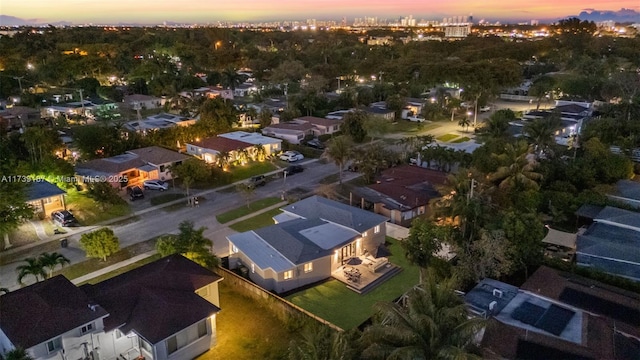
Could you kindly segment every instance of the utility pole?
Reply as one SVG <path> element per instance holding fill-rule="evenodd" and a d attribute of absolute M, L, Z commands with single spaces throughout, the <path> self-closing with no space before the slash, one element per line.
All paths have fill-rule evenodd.
<path fill-rule="evenodd" d="M 84 97 L 83 99 L 83 89 L 78 89 L 80 95 L 80 99 L 82 112 L 82 116 L 85 116 Z"/>
<path fill-rule="evenodd" d="M 19 76 L 21 77 L 15 76 L 14 75 L 13 79 L 17 80 L 19 84 L 20 91 L 21 95 L 23 92 L 23 88 L 21 82 L 21 80 L 25 77 L 23 76 Z"/>
<path fill-rule="evenodd" d="M 468 194 L 468 199 L 467 197 L 468 202 L 470 201 L 473 196 L 474 189 L 476 185 L 476 183 L 475 179 L 472 178 L 471 181 L 470 192 Z"/>

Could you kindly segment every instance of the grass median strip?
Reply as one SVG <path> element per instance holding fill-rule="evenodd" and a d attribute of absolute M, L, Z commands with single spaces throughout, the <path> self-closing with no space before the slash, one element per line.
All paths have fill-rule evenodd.
<path fill-rule="evenodd" d="M 248 207 L 245 205 L 223 213 L 215 216 L 219 223 L 223 224 L 241 217 L 252 213 L 276 204 L 283 201 L 276 197 L 270 197 L 262 199 L 250 203 Z"/>
<path fill-rule="evenodd" d="M 450 133 L 437 137 L 436 139 L 443 142 L 449 142 L 454 139 L 459 137 L 459 135 Z"/>

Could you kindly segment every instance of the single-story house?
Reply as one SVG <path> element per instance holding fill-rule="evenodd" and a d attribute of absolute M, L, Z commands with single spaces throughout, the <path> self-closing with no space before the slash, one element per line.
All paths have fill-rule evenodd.
<path fill-rule="evenodd" d="M 618 201 L 635 208 L 640 209 L 640 183 L 635 181 L 629 180 L 619 180 L 615 185 L 615 190 L 613 194 L 606 195 L 611 199 Z"/>
<path fill-rule="evenodd" d="M 351 109 L 347 110 L 339 110 L 331 112 L 328 113 L 325 117 L 325 118 L 333 120 L 343 120 L 343 119 L 346 114 L 354 111 L 354 109 Z"/>
<path fill-rule="evenodd" d="M 0 356 L 18 347 L 25 349 L 30 356 L 37 360 L 72 359 L 143 359 L 154 360 L 177 359 L 192 359 L 207 351 L 216 344 L 216 316 L 220 309 L 218 286 L 221 277 L 180 255 L 171 255 L 99 283 L 78 287 L 61 275 L 46 280 L 5 294 L 0 297 Z"/>
<path fill-rule="evenodd" d="M 483 358 L 502 359 L 629 359 L 640 357 L 640 302 L 636 296 L 572 274 L 564 273 L 542 266 L 520 288 L 490 279 L 484 279 L 463 296 L 471 315 L 487 318 L 487 325 L 477 334 Z"/>
<path fill-rule="evenodd" d="M 179 115 L 166 113 L 162 113 L 147 117 L 141 120 L 131 121 L 127 122 L 124 126 L 127 130 L 138 132 L 145 134 L 149 131 L 152 131 L 179 126 L 189 126 L 196 123 L 196 119 Z"/>
<path fill-rule="evenodd" d="M 234 99 L 234 92 L 230 89 L 225 89 L 221 87 L 215 86 L 206 86 L 208 87 L 203 87 L 193 90 L 193 93 L 198 96 L 204 96 L 208 98 L 215 98 L 219 97 L 223 99 L 232 100 Z M 187 95 L 185 92 L 185 96 Z"/>
<path fill-rule="evenodd" d="M 152 165 L 158 169 L 158 178 L 162 180 L 170 180 L 174 178 L 170 170 L 172 166 L 180 165 L 183 161 L 187 160 L 189 156 L 170 150 L 157 146 L 148 147 L 126 151 L 129 153 L 134 154 L 145 161 L 148 165 Z"/>
<path fill-rule="evenodd" d="M 70 116 L 74 115 L 81 116 L 89 116 L 97 110 L 97 105 L 88 100 L 83 100 L 81 101 L 64 103 L 54 104 L 56 105 L 43 106 L 41 109 L 41 117 L 55 118 L 62 115 L 65 116 Z"/>
<path fill-rule="evenodd" d="M 303 117 L 295 118 L 294 121 L 299 122 L 305 122 L 311 124 L 313 127 L 312 132 L 316 137 L 322 135 L 332 134 L 338 132 L 343 122 L 342 120 L 331 119 L 315 117 L 311 116 L 305 116 Z"/>
<path fill-rule="evenodd" d="M 312 136 L 314 133 L 314 127 L 312 123 L 294 120 L 289 122 L 283 122 L 276 124 L 272 124 L 264 128 L 261 132 L 265 135 L 282 139 L 294 144 L 298 144 L 308 136 Z"/>
<path fill-rule="evenodd" d="M 608 273 L 631 279 L 640 282 L 640 213 L 607 206 L 593 219 L 593 224 L 583 233 L 578 235 L 576 246 L 576 261 L 579 266 L 592 267 Z"/>
<path fill-rule="evenodd" d="M 123 104 L 129 108 L 136 110 L 151 109 L 155 109 L 159 108 L 164 105 L 164 99 L 148 95 L 140 94 L 124 95 Z"/>
<path fill-rule="evenodd" d="M 256 92 L 257 88 L 254 84 L 250 83 L 244 83 L 236 86 L 233 90 L 233 95 L 237 97 L 244 97 L 251 94 Z"/>
<path fill-rule="evenodd" d="M 370 107 L 363 107 L 362 110 L 373 116 L 380 116 L 387 120 L 393 121 L 395 118 L 395 111 L 393 110 L 388 109 L 384 107 L 368 106 Z"/>
<path fill-rule="evenodd" d="M 211 137 L 192 142 L 187 143 L 187 153 L 197 157 L 208 163 L 217 163 L 221 153 L 226 153 L 228 156 L 228 162 L 233 162 L 240 159 L 243 151 L 252 152 L 248 155 L 253 156 L 254 145 L 246 142 L 218 136 Z"/>
<path fill-rule="evenodd" d="M 446 182 L 447 174 L 443 172 L 410 165 L 404 165 L 384 170 L 377 180 L 375 184 L 357 188 L 354 193 L 373 205 L 373 211 L 389 218 L 390 222 L 404 226 L 409 226 L 414 218 L 430 213 L 430 202 L 441 197 L 436 188 Z"/>
<path fill-rule="evenodd" d="M 284 292 L 331 277 L 333 272 L 342 266 L 352 258 L 374 253 L 384 245 L 386 230 L 386 218 L 358 208 L 317 196 L 313 196 L 282 208 L 282 213 L 273 217 L 276 224 L 256 230 L 228 236 L 230 251 L 229 266 L 233 269 L 243 266 L 247 268 L 249 277 L 259 285 L 266 289 L 278 292 Z"/>
<path fill-rule="evenodd" d="M 169 166 L 176 165 L 189 158 L 188 156 L 180 154 L 174 151 L 155 146 L 132 150 L 122 154 L 107 158 L 96 159 L 81 163 L 76 164 L 76 173 L 79 182 L 84 183 L 95 181 L 106 181 L 110 183 L 115 187 L 124 187 L 141 183 L 146 180 L 161 179 L 168 180 L 172 179 L 172 175 L 169 170 Z"/>
<path fill-rule="evenodd" d="M 45 218 L 51 215 L 52 212 L 60 210 L 65 210 L 66 206 L 64 196 L 67 193 L 54 184 L 51 183 L 44 180 L 39 180 L 30 182 L 27 187 L 27 202 L 34 210 L 34 214 L 36 217 Z"/>
<path fill-rule="evenodd" d="M 247 105 L 247 106 L 255 109 L 259 114 L 263 110 L 267 110 L 274 114 L 281 113 L 287 106 L 287 98 L 271 98 L 267 99 L 260 103 L 252 103 Z"/>
<path fill-rule="evenodd" d="M 12 107 L 0 110 L 0 126 L 4 127 L 8 130 L 17 130 L 29 126 L 43 124 L 40 111 L 33 108 L 22 106 L 14 106 Z"/>
<path fill-rule="evenodd" d="M 254 145 L 261 145 L 265 150 L 265 155 L 269 156 L 280 153 L 282 149 L 282 140 L 276 138 L 265 136 L 257 132 L 234 131 L 234 132 L 219 134 L 218 136 L 230 139 L 237 140 Z"/>

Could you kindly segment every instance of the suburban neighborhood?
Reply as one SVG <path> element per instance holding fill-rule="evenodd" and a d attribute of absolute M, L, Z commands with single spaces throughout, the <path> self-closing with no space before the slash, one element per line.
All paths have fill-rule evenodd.
<path fill-rule="evenodd" d="M 421 23 L 411 16 L 392 22 L 356 18 L 352 24 L 319 21 L 233 26 L 0 26 L 0 360 L 364 359 L 640 359 L 640 117 L 640 48 L 637 23 L 595 22 L 572 17 L 543 25 L 491 25 L 462 16 L 456 21 Z"/>

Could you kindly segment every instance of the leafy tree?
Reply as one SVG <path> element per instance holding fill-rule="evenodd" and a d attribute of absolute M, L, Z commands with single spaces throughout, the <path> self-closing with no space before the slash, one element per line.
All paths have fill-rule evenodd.
<path fill-rule="evenodd" d="M 367 183 L 371 183 L 376 175 L 382 170 L 390 167 L 393 165 L 400 163 L 400 154 L 391 149 L 387 148 L 384 144 L 378 142 L 359 147 L 354 149 L 352 157 L 359 171 L 363 174 L 363 178 Z"/>
<path fill-rule="evenodd" d="M 97 79 L 93 78 L 85 77 L 74 82 L 73 86 L 80 88 L 84 90 L 84 96 L 96 96 L 98 88 L 100 87 L 100 83 Z"/>
<path fill-rule="evenodd" d="M 262 109 L 258 115 L 258 118 L 260 122 L 260 127 L 263 128 L 267 127 L 271 125 L 272 119 L 273 114 L 269 110 L 265 108 L 266 109 Z"/>
<path fill-rule="evenodd" d="M 498 139 L 507 137 L 509 128 L 509 122 L 516 119 L 515 113 L 509 109 L 502 109 L 493 113 L 489 118 L 483 128 L 482 132 L 488 135 L 492 138 Z"/>
<path fill-rule="evenodd" d="M 511 257 L 511 251 L 512 245 L 506 237 L 503 231 L 497 231 L 482 230 L 480 234 L 480 238 L 472 242 L 464 249 L 457 250 L 458 258 L 458 262 L 454 268 L 460 279 L 469 279 L 475 282 L 485 278 L 500 278 L 511 273 L 514 266 Z"/>
<path fill-rule="evenodd" d="M 203 137 L 206 137 L 226 132 L 232 129 L 232 128 L 237 121 L 237 111 L 233 106 L 231 102 L 226 102 L 218 97 L 214 99 L 206 99 L 200 107 L 200 120 L 193 126 L 199 131 Z"/>
<path fill-rule="evenodd" d="M 466 305 L 454 292 L 453 280 L 437 281 L 431 275 L 422 285 L 411 290 L 404 296 L 404 306 L 391 302 L 383 302 L 375 305 L 377 312 L 374 318 L 374 324 L 366 328 L 363 333 L 362 338 L 365 348 L 362 355 L 367 359 L 481 359 L 468 351 L 475 333 L 483 325 L 483 319 L 468 319 Z"/>
<path fill-rule="evenodd" d="M 540 106 L 541 100 L 551 92 L 556 84 L 556 80 L 550 76 L 540 76 L 534 80 L 529 89 L 528 94 L 532 96 L 536 97 L 536 110 L 538 110 Z"/>
<path fill-rule="evenodd" d="M 87 185 L 87 196 L 94 200 L 103 207 L 106 205 L 117 205 L 125 203 L 118 193 L 118 192 L 109 182 L 98 181 L 94 182 L 89 182 Z"/>
<path fill-rule="evenodd" d="M 424 282 L 426 269 L 430 266 L 435 257 L 435 254 L 441 250 L 443 242 L 447 241 L 448 233 L 448 228 L 436 225 L 432 222 L 419 218 L 412 220 L 412 225 L 409 232 L 409 236 L 401 242 L 402 247 L 404 250 L 407 260 L 420 268 L 420 283 Z"/>
<path fill-rule="evenodd" d="M 347 113 L 344 117 L 344 121 L 341 128 L 344 133 L 352 138 L 354 142 L 360 143 L 363 141 L 366 135 L 366 131 L 364 128 L 364 124 L 370 116 L 367 113 L 361 110 L 356 111 Z"/>
<path fill-rule="evenodd" d="M 389 110 L 393 110 L 395 113 L 395 118 L 398 119 L 401 117 L 401 113 L 405 106 L 406 106 L 406 102 L 404 98 L 400 95 L 398 94 L 394 94 L 396 95 L 391 95 L 386 98 L 386 106 Z"/>
<path fill-rule="evenodd" d="M 56 252 L 51 253 L 43 253 L 39 255 L 38 260 L 43 267 L 49 270 L 48 275 L 49 279 L 53 274 L 53 272 L 59 264 L 62 268 L 66 264 L 70 264 L 70 260 L 61 254 Z"/>
<path fill-rule="evenodd" d="M 345 163 L 351 158 L 352 152 L 352 143 L 350 138 L 345 135 L 340 135 L 333 138 L 329 143 L 323 155 L 324 156 L 334 161 L 339 168 L 339 183 L 342 184 L 342 172 L 343 172 Z"/>
<path fill-rule="evenodd" d="M 173 254 L 180 254 L 199 264 L 204 267 L 211 268 L 218 266 L 218 258 L 211 252 L 213 244 L 211 240 L 204 237 L 205 226 L 196 230 L 192 221 L 184 221 L 179 224 L 179 233 L 176 235 L 166 235 L 157 240 L 156 247 L 159 254 L 164 257 Z"/>
<path fill-rule="evenodd" d="M 243 80 L 242 75 L 238 74 L 237 70 L 232 67 L 228 67 L 221 73 L 221 84 L 225 87 L 230 89 L 235 90 L 236 86 L 242 83 Z"/>
<path fill-rule="evenodd" d="M 367 134 L 371 139 L 371 143 L 377 138 L 379 138 L 390 131 L 391 127 L 391 123 L 386 119 L 382 117 L 378 116 L 372 116 L 365 120 L 363 124 L 363 128 L 364 128 Z"/>
<path fill-rule="evenodd" d="M 82 234 L 80 240 L 80 244 L 85 251 L 88 257 L 101 259 L 105 262 L 107 257 L 117 252 L 120 247 L 118 238 L 110 228 L 102 228 L 89 233 Z"/>
<path fill-rule="evenodd" d="M 17 279 L 19 284 L 23 285 L 23 279 L 27 276 L 34 276 L 37 282 L 45 279 L 47 275 L 46 271 L 44 269 L 44 265 L 36 258 L 27 258 L 23 261 L 27 264 L 19 265 L 16 269 L 18 275 Z"/>
<path fill-rule="evenodd" d="M 193 159 L 188 159 L 177 165 L 171 166 L 171 173 L 176 177 L 180 178 L 185 189 L 188 198 L 189 192 L 190 187 L 194 182 L 199 181 L 204 181 L 210 174 L 210 170 L 206 164 L 202 161 L 198 159 L 192 158 Z"/>
<path fill-rule="evenodd" d="M 24 221 L 32 218 L 34 213 L 32 207 L 26 203 L 27 199 L 26 190 L 27 183 L 17 181 L 0 181 L 0 235 L 4 237 L 5 243 L 5 247 L 10 246 L 9 239 L 9 234 L 19 226 Z M 3 176 L 14 175 L 26 175 L 17 172 L 18 168 L 18 162 L 13 151 L 15 148 L 11 143 L 9 138 L 4 137 L 0 137 L 0 180 Z"/>
<path fill-rule="evenodd" d="M 536 266 L 541 263 L 543 254 L 543 245 L 541 240 L 544 238 L 544 226 L 536 213 L 511 210 L 502 216 L 501 226 L 507 239 L 511 244 L 511 256 L 513 263 L 514 269 L 524 270 L 528 279 L 528 269 Z"/>
<path fill-rule="evenodd" d="M 4 354 L 4 360 L 34 360 L 34 358 L 24 349 L 19 347 L 12 350 L 11 350 Z"/>

